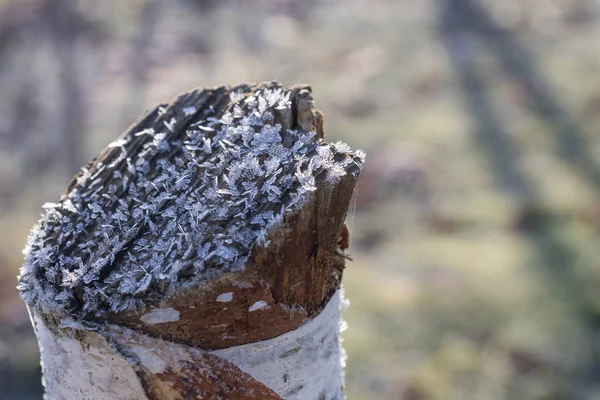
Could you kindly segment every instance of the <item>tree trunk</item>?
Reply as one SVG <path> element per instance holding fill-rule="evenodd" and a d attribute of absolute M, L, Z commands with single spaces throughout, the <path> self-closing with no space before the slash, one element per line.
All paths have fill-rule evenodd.
<path fill-rule="evenodd" d="M 339 344 L 341 288 L 347 242 L 344 218 L 365 155 L 360 151 L 353 152 L 345 143 L 327 144 L 323 139 L 323 115 L 312 107 L 311 87 L 297 86 L 287 89 L 275 82 L 194 90 L 150 111 L 77 174 L 59 201 L 44 205 L 46 212 L 29 237 L 18 286 L 28 306 L 41 349 L 45 388 L 49 399 L 194 399 L 342 399 L 344 353 Z"/>

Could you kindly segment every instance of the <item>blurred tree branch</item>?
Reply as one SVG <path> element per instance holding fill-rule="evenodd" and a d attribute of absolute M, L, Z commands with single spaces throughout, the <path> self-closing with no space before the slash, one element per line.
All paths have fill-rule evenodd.
<path fill-rule="evenodd" d="M 493 50 L 506 74 L 517 82 L 523 88 L 529 108 L 543 121 L 554 135 L 557 153 L 567 161 L 587 179 L 597 191 L 600 191 L 600 164 L 589 152 L 589 145 L 582 134 L 578 123 L 570 117 L 539 69 L 535 67 L 535 62 L 528 52 L 519 42 L 512 32 L 499 26 L 480 4 L 472 0 L 443 0 L 442 5 L 442 15 L 440 25 L 443 36 L 454 37 L 461 36 L 470 38 L 469 40 L 479 39 L 486 44 Z M 450 51 L 451 56 L 457 51 Z"/>
<path fill-rule="evenodd" d="M 79 13 L 73 0 L 46 0 L 44 8 L 51 37 L 53 41 L 53 45 L 59 67 L 60 103 L 59 107 L 60 121 L 63 125 L 61 132 L 62 137 L 61 146 L 63 153 L 64 166 L 68 172 L 74 174 L 84 162 L 81 158 L 83 154 L 82 150 L 88 110 L 78 68 L 77 45 L 79 34 L 85 25 L 83 16 Z"/>
<path fill-rule="evenodd" d="M 579 256 L 569 243 L 565 241 L 540 209 L 541 197 L 533 181 L 519 169 L 520 157 L 503 120 L 488 93 L 488 87 L 477 64 L 479 53 L 479 41 L 491 43 L 507 73 L 522 83 L 531 95 L 532 108 L 540 118 L 544 118 L 555 132 L 560 146 L 568 146 L 560 155 L 572 162 L 596 188 L 600 188 L 600 171 L 595 167 L 575 123 L 569 120 L 524 49 L 516 42 L 511 33 L 497 26 L 482 8 L 470 0 L 445 0 L 442 5 L 438 23 L 441 39 L 446 48 L 468 107 L 476 124 L 478 138 L 492 166 L 492 170 L 503 187 L 514 194 L 521 207 L 516 228 L 529 231 L 532 244 L 536 249 L 538 259 L 535 263 L 552 288 L 553 295 L 582 319 L 594 338 L 600 337 L 600 317 L 588 284 L 579 277 L 575 267 Z M 600 368 L 600 354 L 593 354 L 593 360 L 583 374 L 590 383 L 596 379 L 596 370 Z M 578 389 L 569 395 L 577 397 Z"/>

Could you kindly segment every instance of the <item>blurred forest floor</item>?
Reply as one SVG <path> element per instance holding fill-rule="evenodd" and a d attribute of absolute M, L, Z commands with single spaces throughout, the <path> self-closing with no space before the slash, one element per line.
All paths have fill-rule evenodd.
<path fill-rule="evenodd" d="M 348 217 L 354 262 L 345 270 L 345 287 L 351 302 L 344 344 L 348 353 L 347 388 L 349 400 L 390 399 L 600 399 L 600 132 L 600 3 L 593 0 L 271 0 L 240 1 L 178 0 L 170 1 L 0 0 L 0 399 L 40 399 L 41 392 L 38 350 L 24 305 L 14 289 L 27 233 L 36 221 L 42 202 L 56 200 L 76 170 L 115 138 L 146 109 L 195 86 L 277 79 L 285 84 L 311 83 L 317 107 L 325 112 L 327 137 L 367 151 L 367 163 Z"/>

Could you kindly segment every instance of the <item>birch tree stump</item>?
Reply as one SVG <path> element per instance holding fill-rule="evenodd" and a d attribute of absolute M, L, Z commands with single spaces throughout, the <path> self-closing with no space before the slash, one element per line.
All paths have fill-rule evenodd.
<path fill-rule="evenodd" d="M 276 82 L 194 90 L 150 111 L 78 173 L 58 202 L 44 204 L 45 214 L 29 236 L 19 280 L 20 295 L 26 301 L 40 346 L 46 397 L 57 399 L 342 399 L 344 355 L 339 343 L 341 288 L 346 242 L 344 220 L 358 174 L 364 161 L 364 152 L 354 152 L 344 143 L 327 144 L 323 138 L 323 115 L 314 109 L 310 86 L 297 86 L 286 89 Z"/>

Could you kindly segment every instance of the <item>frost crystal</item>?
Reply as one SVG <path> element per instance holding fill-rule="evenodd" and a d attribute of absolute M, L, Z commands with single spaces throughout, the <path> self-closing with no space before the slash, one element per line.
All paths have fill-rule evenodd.
<path fill-rule="evenodd" d="M 182 287 L 192 288 L 211 275 L 242 270 L 254 246 L 268 246 L 270 231 L 284 220 L 284 214 L 298 211 L 321 185 L 335 184 L 346 175 L 356 176 L 364 161 L 364 152 L 354 152 L 344 143 L 327 144 L 312 132 L 283 128 L 280 115 L 291 115 L 292 93 L 274 85 L 250 91 L 246 85 L 231 93 L 227 109 L 181 100 L 167 107 L 161 106 L 148 118 L 111 144 L 102 161 L 84 167 L 59 202 L 43 204 L 45 214 L 29 236 L 19 282 L 22 297 L 32 306 L 65 310 L 76 318 L 103 317 L 109 311 L 144 310 L 151 299 L 164 298 Z M 252 311 L 266 307 L 259 301 L 251 307 Z M 230 300 L 227 294 L 222 294 L 216 301 Z"/>
<path fill-rule="evenodd" d="M 182 110 L 185 116 L 189 116 L 195 114 L 197 110 L 196 109 L 195 107 L 191 106 L 190 107 L 186 107 Z"/>

